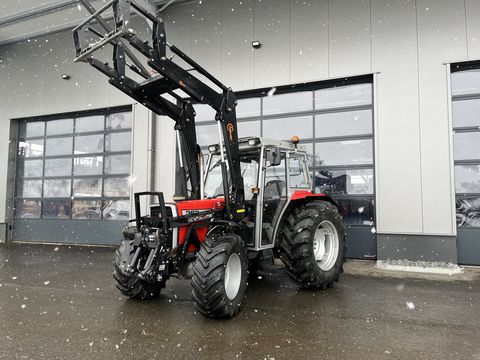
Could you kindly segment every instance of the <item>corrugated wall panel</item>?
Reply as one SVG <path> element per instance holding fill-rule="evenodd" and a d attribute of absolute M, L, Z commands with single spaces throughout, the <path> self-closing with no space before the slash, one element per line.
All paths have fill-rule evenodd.
<path fill-rule="evenodd" d="M 371 72 L 371 50 L 370 46 L 371 42 L 370 33 L 370 0 L 329 0 L 329 77 L 338 77 L 347 75 L 369 73 Z"/>
<path fill-rule="evenodd" d="M 255 66 L 254 70 L 255 78 L 255 87 L 263 87 L 290 83 L 290 68 L 289 59 L 290 55 L 289 32 L 289 0 L 264 0 L 262 1 L 255 1 L 255 36 L 262 44 L 262 48 L 254 53 L 255 59 Z"/>
<path fill-rule="evenodd" d="M 417 38 L 416 28 L 415 5 L 413 1 L 396 1 L 387 3 L 382 0 L 372 0 L 372 50 L 373 70 L 379 73 L 377 77 L 377 128 L 376 139 L 379 151 L 376 155 L 377 187 L 377 222 L 378 232 L 393 233 L 422 233 L 422 211 L 420 149 L 418 97 Z"/>
<path fill-rule="evenodd" d="M 254 40 L 254 7 L 255 5 L 253 0 L 245 0 L 241 1 L 242 5 L 238 0 L 224 0 L 222 10 L 222 79 L 227 86 L 231 86 L 236 90 L 250 89 L 254 87 L 254 50 L 250 44 Z"/>
<path fill-rule="evenodd" d="M 466 11 L 467 31 L 466 35 L 467 39 L 469 59 L 480 59 L 480 1 L 476 0 L 465 0 Z"/>
<path fill-rule="evenodd" d="M 290 71 L 291 79 L 293 83 L 323 79 L 328 78 L 328 0 L 311 1 L 307 2 L 299 0 L 291 0 L 290 4 L 291 8 L 290 23 L 290 61 L 291 67 Z"/>
<path fill-rule="evenodd" d="M 423 232 L 431 234 L 450 234 L 454 233 L 453 212 L 455 208 L 450 195 L 454 190 L 450 181 L 451 176 L 450 151 L 449 140 L 451 131 L 449 122 L 447 70 L 444 62 L 453 59 L 463 59 L 467 57 L 465 14 L 464 0 L 417 0 L 419 60 L 419 83 L 421 147 L 423 222 Z"/>
<path fill-rule="evenodd" d="M 191 52 L 192 58 L 204 67 L 216 77 L 220 77 L 221 73 L 222 47 L 221 35 L 222 19 L 221 13 L 222 5 L 221 0 L 210 0 L 205 3 L 194 5 L 191 19 L 192 25 Z"/>

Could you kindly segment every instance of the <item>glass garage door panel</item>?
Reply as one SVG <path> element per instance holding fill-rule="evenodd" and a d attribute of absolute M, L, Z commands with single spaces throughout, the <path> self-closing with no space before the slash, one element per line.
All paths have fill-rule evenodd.
<path fill-rule="evenodd" d="M 117 244 L 121 229 L 126 225 L 130 215 L 130 188 L 129 181 L 131 154 L 131 130 L 132 120 L 130 111 L 107 111 L 91 115 L 85 114 L 71 117 L 40 120 L 31 119 L 19 122 L 19 133 L 15 209 L 14 240 L 78 243 Z"/>
<path fill-rule="evenodd" d="M 294 134 L 301 138 L 301 145 L 309 154 L 308 158 L 311 168 L 315 191 L 329 194 L 341 204 L 342 213 L 349 232 L 347 256 L 353 258 L 376 258 L 375 215 L 375 180 L 372 85 L 368 83 L 347 85 L 343 83 L 325 88 L 321 84 L 309 86 L 309 90 L 293 91 L 285 93 L 267 95 L 263 92 L 252 92 L 252 97 L 238 100 L 237 111 L 239 137 L 259 136 L 281 140 L 289 140 Z M 218 143 L 218 134 L 214 111 L 208 105 L 195 105 L 198 142 L 207 153 L 207 145 Z"/>
<path fill-rule="evenodd" d="M 373 164 L 373 144 L 371 139 L 360 139 L 356 140 L 349 140 L 315 143 L 315 158 L 318 166 L 367 165 Z"/>
<path fill-rule="evenodd" d="M 452 89 L 452 98 L 454 166 L 456 200 L 455 204 L 457 231 L 457 249 L 458 263 L 468 265 L 480 265 L 480 146 L 480 66 L 467 64 L 462 66 L 452 65 L 451 83 Z"/>

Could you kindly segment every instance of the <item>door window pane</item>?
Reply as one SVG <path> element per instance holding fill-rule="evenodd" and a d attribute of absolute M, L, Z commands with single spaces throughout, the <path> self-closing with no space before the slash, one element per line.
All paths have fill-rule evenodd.
<path fill-rule="evenodd" d="M 45 180 L 44 183 L 44 197 L 70 197 L 71 188 L 71 180 Z"/>
<path fill-rule="evenodd" d="M 304 162 L 304 158 L 299 156 L 292 156 L 289 160 L 289 176 L 290 188 L 310 188 L 310 180 L 307 178 L 311 175 L 306 172 L 305 164 Z"/>
<path fill-rule="evenodd" d="M 132 118 L 132 113 L 130 112 L 125 112 L 121 113 L 117 113 L 113 114 L 107 116 L 106 123 L 106 128 L 109 129 L 127 129 L 131 128 Z"/>
<path fill-rule="evenodd" d="M 127 178 L 108 178 L 104 180 L 104 196 L 113 197 L 125 197 L 129 196 L 129 186 Z"/>
<path fill-rule="evenodd" d="M 315 162 L 317 166 L 348 165 L 373 164 L 373 145 L 371 139 L 364 139 L 362 140 L 349 140 L 343 141 L 321 142 L 315 144 Z"/>
<path fill-rule="evenodd" d="M 105 156 L 105 174 L 130 174 L 130 155 L 116 155 L 114 156 Z"/>
<path fill-rule="evenodd" d="M 471 99 L 469 100 L 453 101 L 452 105 L 453 107 L 453 124 L 454 128 L 463 127 L 476 127 L 480 126 L 480 99 Z"/>
<path fill-rule="evenodd" d="M 363 134 L 372 134 L 372 110 L 368 110 L 351 111 L 321 114 L 315 116 L 315 137 L 326 137 L 343 136 Z"/>
<path fill-rule="evenodd" d="M 363 169 L 353 170 L 349 169 L 345 170 L 331 170 L 325 169 L 314 173 L 314 188 L 316 193 L 337 194 L 374 194 L 374 178 L 373 169 Z"/>
<path fill-rule="evenodd" d="M 290 140 L 292 136 L 296 135 L 300 137 L 300 139 L 311 138 L 313 137 L 313 116 L 302 116 L 300 117 L 284 118 L 276 119 L 272 119 L 264 120 L 263 125 L 263 136 L 267 138 L 277 139 L 282 140 Z"/>
<path fill-rule="evenodd" d="M 105 123 L 105 117 L 102 115 L 98 115 L 96 116 L 92 116 L 76 118 L 75 123 L 75 132 L 78 133 L 96 131 L 103 131 L 105 126 L 104 121 Z"/>
<path fill-rule="evenodd" d="M 44 136 L 45 123 L 42 121 L 35 121 L 31 122 L 26 122 L 25 127 L 26 131 L 25 132 L 25 137 L 30 138 L 28 137 L 33 137 Z"/>
<path fill-rule="evenodd" d="M 34 157 L 43 156 L 44 148 L 44 140 L 42 139 L 38 139 L 36 140 L 31 140 L 21 141 L 19 142 L 18 155 L 21 157 Z"/>
<path fill-rule="evenodd" d="M 121 133 L 117 133 L 107 134 L 105 137 L 105 151 L 131 151 L 131 132 L 123 132 Z"/>
<path fill-rule="evenodd" d="M 41 197 L 42 195 L 42 181 L 40 180 L 23 180 L 25 181 L 20 181 L 18 186 L 17 195 L 20 197 Z"/>
<path fill-rule="evenodd" d="M 263 97 L 263 115 L 270 115 L 275 114 L 296 112 L 313 110 L 313 94 L 310 90 L 306 92 L 299 92 L 284 94 Z"/>
<path fill-rule="evenodd" d="M 476 197 L 477 198 L 464 198 L 456 200 L 456 221 L 458 227 L 480 227 L 480 198 Z"/>
<path fill-rule="evenodd" d="M 101 175 L 103 170 L 103 156 L 93 156 L 91 157 L 78 157 L 74 158 L 74 175 Z"/>
<path fill-rule="evenodd" d="M 368 105 L 372 103 L 372 84 L 359 84 L 357 85 L 343 86 L 318 90 L 315 93 L 315 109 L 320 110 L 320 109 L 337 108 L 357 106 L 364 105 Z"/>
<path fill-rule="evenodd" d="M 54 138 L 46 139 L 46 144 L 45 155 L 48 156 L 64 155 L 68 155 L 72 154 L 72 149 L 73 141 L 72 137 L 64 137 L 60 138 Z"/>
<path fill-rule="evenodd" d="M 454 134 L 454 156 L 455 160 L 480 159 L 480 132 L 458 133 L 458 132 Z"/>
<path fill-rule="evenodd" d="M 108 220 L 128 220 L 130 213 L 130 204 L 128 200 L 112 200 L 104 202 L 103 215 L 103 219 Z"/>
<path fill-rule="evenodd" d="M 100 200 L 90 201 L 92 200 L 74 200 L 72 203 L 72 219 L 100 219 L 102 210 L 102 201 Z"/>
<path fill-rule="evenodd" d="M 480 193 L 480 165 L 455 165 L 455 177 L 456 193 Z"/>
<path fill-rule="evenodd" d="M 238 100 L 238 103 L 236 107 L 236 112 L 237 118 L 242 118 L 249 117 L 260 116 L 261 110 L 261 99 L 259 98 L 250 98 L 248 99 L 242 99 Z"/>
<path fill-rule="evenodd" d="M 51 120 L 46 122 L 47 129 L 46 130 L 46 134 L 47 136 L 63 134 L 69 134 L 73 133 L 73 119 L 61 119 L 59 120 Z"/>
<path fill-rule="evenodd" d="M 69 156 L 69 158 L 51 159 L 45 159 L 45 176 L 51 177 L 52 176 L 70 176 L 72 172 L 72 160 Z"/>
<path fill-rule="evenodd" d="M 19 161 L 18 168 L 18 173 L 19 177 L 23 177 L 27 178 L 32 177 L 41 177 L 43 173 L 43 161 L 41 160 L 26 160 L 22 161 Z"/>
<path fill-rule="evenodd" d="M 73 179 L 73 195 L 76 197 L 86 197 L 101 196 L 102 191 L 101 184 L 101 178 L 95 179 Z"/>
<path fill-rule="evenodd" d="M 339 211 L 342 216 L 343 220 L 346 225 L 368 225 L 372 226 L 374 224 L 375 214 L 374 199 L 335 199 L 339 205 Z"/>
<path fill-rule="evenodd" d="M 43 204 L 42 218 L 51 219 L 70 219 L 70 200 L 56 200 L 54 201 L 44 201 Z"/>
<path fill-rule="evenodd" d="M 41 210 L 41 202 L 38 200 L 21 200 L 17 202 L 16 207 L 16 217 L 19 218 L 32 219 L 36 219 L 40 218 Z"/>
<path fill-rule="evenodd" d="M 238 122 L 238 137 L 260 137 L 260 121 L 247 121 L 245 122 Z"/>
<path fill-rule="evenodd" d="M 75 136 L 75 149 L 74 154 L 83 154 L 103 152 L 103 148 L 104 136 L 102 135 L 92 135 L 88 136 Z"/>
<path fill-rule="evenodd" d="M 476 93 L 480 93 L 480 69 L 473 69 L 473 70 L 454 72 L 451 75 L 452 95 L 463 95 Z"/>

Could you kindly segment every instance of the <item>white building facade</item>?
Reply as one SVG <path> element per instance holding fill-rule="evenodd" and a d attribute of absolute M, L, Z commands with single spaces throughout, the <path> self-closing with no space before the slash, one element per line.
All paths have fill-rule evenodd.
<path fill-rule="evenodd" d="M 171 4 L 164 12 L 168 42 L 178 46 L 227 85 L 239 92 L 240 134 L 282 138 L 304 133 L 305 145 L 312 154 L 312 176 L 319 190 L 329 192 L 338 199 L 349 228 L 349 256 L 357 258 L 400 259 L 480 264 L 480 220 L 480 138 L 480 101 L 476 99 L 480 91 L 480 24 L 476 20 L 480 14 L 480 1 L 472 0 L 205 0 Z M 115 244 L 118 240 L 117 230 L 126 222 L 111 203 L 128 201 L 133 191 L 152 189 L 163 190 L 168 198 L 175 192 L 175 144 L 173 138 L 173 122 L 157 118 L 141 105 L 135 103 L 107 83 L 107 79 L 85 64 L 74 64 L 73 42 L 69 30 L 17 39 L 8 33 L 17 25 L 8 23 L 0 27 L 7 39 L 0 38 L 0 167 L 5 170 L 0 179 L 0 236 L 2 240 L 58 241 Z M 66 220 L 52 219 L 47 210 L 52 201 L 45 189 L 54 179 L 68 181 L 70 191 L 58 197 L 69 208 Z M 28 180 L 23 164 L 34 159 L 22 159 L 19 143 L 35 144 L 34 140 L 42 141 L 44 148 L 37 159 L 45 169 Z M 103 127 L 88 135 L 104 139 L 95 151 L 81 147 L 83 117 L 104 116 Z M 46 167 L 56 158 L 71 159 L 72 169 L 63 177 L 47 176 Z M 101 159 L 103 171 L 94 175 L 74 170 L 86 155 Z M 107 162 L 121 155 L 130 155 L 130 171 L 119 174 L 108 173 Z M 48 155 L 48 144 L 67 137 L 74 139 L 68 153 Z M 208 128 L 213 118 L 198 107 L 199 139 L 208 143 Z M 18 209 L 20 201 L 36 201 L 38 217 L 25 219 Z M 119 113 L 128 113 L 132 120 L 125 128 L 109 129 L 109 119 Z M 112 149 L 113 138 L 121 133 L 131 133 L 131 149 Z M 22 129 L 36 121 L 44 122 L 44 132 L 30 138 Z M 51 121 L 72 119 L 72 128 L 63 134 L 56 133 Z M 98 213 L 89 217 L 80 210 L 89 201 L 97 201 Z M 73 10 L 63 9 L 72 22 L 82 14 L 74 5 Z M 129 184 L 128 192 L 108 192 L 109 187 Z M 26 181 L 41 186 L 41 194 L 23 185 Z M 138 31 L 148 31 L 148 24 L 137 22 Z M 251 47 L 254 39 L 262 43 L 260 48 Z M 22 193 L 23 189 L 33 192 L 31 198 Z M 63 80 L 61 74 L 69 74 L 70 80 Z M 41 22 L 42 16 L 30 21 Z"/>

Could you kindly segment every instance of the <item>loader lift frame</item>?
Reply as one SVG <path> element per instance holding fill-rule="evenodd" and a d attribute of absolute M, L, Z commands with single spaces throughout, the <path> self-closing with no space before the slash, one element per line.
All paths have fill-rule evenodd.
<path fill-rule="evenodd" d="M 187 199 L 201 199 L 202 178 L 199 160 L 200 149 L 197 143 L 195 127 L 195 113 L 191 101 L 178 95 L 173 91 L 180 89 L 195 101 L 209 105 L 215 110 L 220 140 L 225 146 L 221 148 L 223 161 L 221 165 L 225 200 L 225 220 L 239 221 L 245 216 L 243 179 L 241 175 L 236 113 L 235 109 L 237 102 L 234 92 L 223 84 L 211 74 L 177 47 L 167 42 L 163 20 L 158 18 L 133 0 L 112 0 L 97 10 L 86 0 L 79 0 L 91 15 L 74 28 L 73 32 L 76 54 L 75 62 L 83 61 L 88 63 L 109 77 L 109 83 L 144 105 L 158 115 L 166 115 L 175 121 L 175 128 L 179 149 L 179 157 L 183 178 L 183 185 Z M 152 37 L 151 42 L 141 40 L 134 31 L 128 27 L 132 9 L 152 22 Z M 113 45 L 113 68 L 107 63 L 102 62 L 93 56 L 94 52 L 108 44 Z M 147 64 L 159 74 L 151 75 L 129 47 L 130 46 L 147 59 Z M 167 56 L 167 48 L 192 68 L 184 69 Z M 113 29 L 101 15 L 111 7 L 113 11 Z M 192 74 L 195 70 L 219 88 L 219 92 Z M 126 74 L 127 67 L 144 80 L 137 81 Z M 90 33 L 99 38 L 95 44 L 89 44 L 87 40 Z M 161 95 L 167 94 L 176 99 L 176 104 Z M 98 30 L 95 26 L 100 26 L 106 34 Z M 186 192 L 190 182 L 191 193 Z M 131 65 L 126 59 L 131 59 Z"/>

